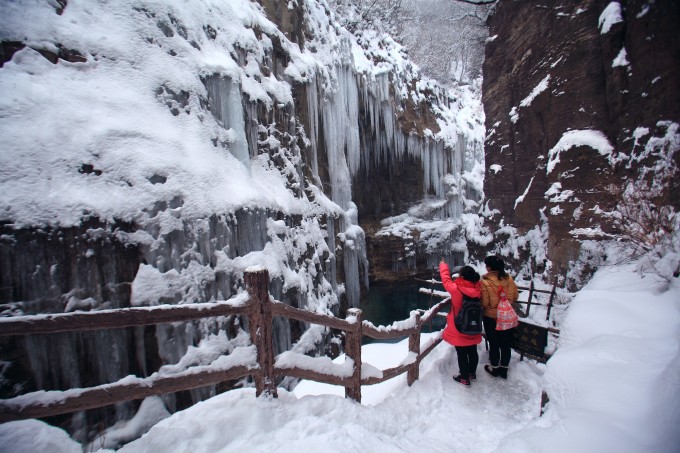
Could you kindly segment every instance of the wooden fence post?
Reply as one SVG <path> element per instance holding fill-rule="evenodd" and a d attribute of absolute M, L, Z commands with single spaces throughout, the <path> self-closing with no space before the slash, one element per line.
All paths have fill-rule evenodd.
<path fill-rule="evenodd" d="M 416 359 L 412 365 L 409 369 L 407 373 L 407 382 L 410 387 L 419 377 L 419 367 L 420 359 L 418 358 L 420 354 L 420 347 L 421 325 L 421 321 L 419 312 L 416 316 L 416 328 L 415 332 L 409 335 L 409 353 L 415 353 Z"/>
<path fill-rule="evenodd" d="M 525 317 L 528 317 L 530 312 L 530 308 L 532 303 L 534 290 L 534 285 L 533 278 L 530 285 L 530 289 L 528 299 L 527 308 L 525 313 Z"/>
<path fill-rule="evenodd" d="M 354 360 L 353 374 L 350 385 L 345 387 L 345 398 L 351 398 L 357 402 L 361 403 L 361 375 L 362 363 L 361 352 L 362 330 L 362 311 L 357 308 L 348 308 L 346 319 L 353 318 L 352 330 L 346 331 L 345 352 L 346 358 Z"/>
<path fill-rule="evenodd" d="M 260 370 L 254 375 L 256 387 L 256 395 L 260 396 L 263 392 L 276 398 L 277 394 L 276 384 L 274 376 L 274 359 L 272 335 L 272 316 L 268 286 L 269 279 L 267 269 L 259 266 L 246 269 L 244 276 L 246 287 L 250 297 L 250 302 L 253 306 L 248 316 L 250 336 L 257 349 L 257 360 Z"/>
<path fill-rule="evenodd" d="M 550 296 L 549 302 L 547 308 L 546 321 L 549 320 L 550 315 L 556 294 L 556 286 L 558 281 L 558 277 L 556 276 L 554 280 L 554 283 L 551 291 Z"/>

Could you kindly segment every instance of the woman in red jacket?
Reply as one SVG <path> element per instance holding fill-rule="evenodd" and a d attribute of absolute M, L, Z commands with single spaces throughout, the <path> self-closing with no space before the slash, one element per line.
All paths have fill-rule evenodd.
<path fill-rule="evenodd" d="M 447 316 L 447 324 L 443 332 L 442 337 L 446 342 L 454 346 L 456 350 L 460 374 L 453 377 L 454 381 L 469 387 L 471 379 L 476 379 L 476 370 L 479 360 L 477 346 L 482 340 L 481 334 L 471 335 L 463 334 L 456 329 L 454 318 L 461 308 L 463 303 L 463 293 L 470 297 L 479 298 L 481 288 L 479 275 L 471 266 L 463 266 L 458 272 L 459 276 L 453 281 L 451 277 L 449 267 L 442 259 L 439 265 L 440 276 L 444 287 L 451 296 L 452 307 Z"/>

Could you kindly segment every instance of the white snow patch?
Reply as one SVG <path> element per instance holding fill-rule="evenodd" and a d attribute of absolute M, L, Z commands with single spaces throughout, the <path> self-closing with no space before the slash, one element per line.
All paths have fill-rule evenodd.
<path fill-rule="evenodd" d="M 523 194 L 516 199 L 514 206 L 516 208 L 518 204 L 522 202 L 525 198 L 529 191 L 533 181 L 535 177 L 532 177 L 527 186 Z"/>
<path fill-rule="evenodd" d="M 601 30 L 601 34 L 605 34 L 609 32 L 612 26 L 613 25 L 623 21 L 623 16 L 622 11 L 621 4 L 617 2 L 611 2 L 604 10 L 601 14 L 598 20 L 598 26 Z"/>
<path fill-rule="evenodd" d="M 509 113 L 509 116 L 512 123 L 516 123 L 519 118 L 519 113 L 518 115 L 517 107 L 512 107 L 512 108 Z"/>
<path fill-rule="evenodd" d="M 548 87 L 549 81 L 551 77 L 549 73 L 545 78 L 538 83 L 536 87 L 532 90 L 530 94 L 520 102 L 520 107 L 525 107 L 530 106 L 532 102 L 541 92 L 545 91 Z"/>
<path fill-rule="evenodd" d="M 562 60 L 563 59 L 563 55 L 561 55 L 555 62 L 550 65 L 551 68 L 553 68 L 557 66 Z"/>
<path fill-rule="evenodd" d="M 31 453 L 40 452 L 63 453 L 82 453 L 83 446 L 71 439 L 67 433 L 63 430 L 36 419 L 31 419 L 11 422 L 0 424 L 0 448 L 7 452 L 18 453 Z"/>
<path fill-rule="evenodd" d="M 612 67 L 629 66 L 630 64 L 628 60 L 627 59 L 627 53 L 625 48 L 622 48 L 618 54 L 613 61 L 612 66 Z"/>
<path fill-rule="evenodd" d="M 606 137 L 601 131 L 593 130 L 572 130 L 564 133 L 558 142 L 553 148 L 549 150 L 549 159 L 547 165 L 547 174 L 551 173 L 554 168 L 560 161 L 560 154 L 568 150 L 573 147 L 584 146 L 588 146 L 594 149 L 604 156 L 610 156 L 614 149 Z"/>
<path fill-rule="evenodd" d="M 85 451 L 92 451 L 96 448 L 114 449 L 130 441 L 138 438 L 145 433 L 154 425 L 171 415 L 166 408 L 161 398 L 157 396 L 152 396 L 143 400 L 136 414 L 132 419 L 120 421 L 113 426 L 109 427 L 96 437 L 87 447 Z"/>
<path fill-rule="evenodd" d="M 593 238 L 604 238 L 613 237 L 612 235 L 603 232 L 599 226 L 597 227 L 579 228 L 570 230 L 570 234 L 575 237 L 579 237 L 584 238 L 582 237 Z"/>
<path fill-rule="evenodd" d="M 639 19 L 645 16 L 650 10 L 650 5 L 648 4 L 644 4 L 640 12 L 636 15 L 636 18 Z"/>

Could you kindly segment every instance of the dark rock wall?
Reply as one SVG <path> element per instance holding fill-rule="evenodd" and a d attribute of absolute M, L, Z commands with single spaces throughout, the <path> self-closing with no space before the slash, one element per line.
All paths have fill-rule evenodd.
<path fill-rule="evenodd" d="M 591 210 L 597 205 L 604 209 L 611 208 L 612 201 L 605 189 L 608 184 L 622 185 L 626 179 L 635 175 L 637 166 L 613 165 L 609 159 L 588 146 L 578 146 L 565 151 L 552 172 L 547 171 L 548 151 L 556 145 L 565 132 L 572 130 L 600 130 L 613 147 L 612 157 L 632 154 L 634 146 L 642 147 L 652 136 L 662 136 L 668 131 L 659 121 L 679 122 L 680 118 L 680 34 L 676 31 L 680 20 L 680 3 L 668 1 L 650 2 L 641 0 L 621 1 L 622 21 L 613 24 L 607 34 L 597 25 L 601 15 L 611 0 L 562 2 L 520 1 L 500 0 L 488 21 L 490 30 L 484 65 L 483 101 L 486 115 L 487 138 L 485 145 L 486 168 L 485 192 L 490 208 L 500 211 L 494 218 L 492 228 L 497 228 L 501 221 L 516 227 L 518 236 L 546 222 L 548 227 L 547 259 L 552 261 L 554 272 L 563 274 L 579 253 L 579 243 L 571 232 L 578 228 L 600 227 L 603 232 L 611 231 L 607 221 Z M 554 183 L 560 183 L 562 191 L 572 190 L 574 195 L 558 202 L 551 201 L 546 193 Z M 548 87 L 527 106 L 519 105 L 549 74 Z M 621 50 L 625 48 L 628 65 L 612 65 Z M 633 136 L 635 129 L 644 127 L 652 131 L 637 142 Z M 518 116 L 514 123 L 510 116 L 514 106 Z M 489 169 L 493 164 L 503 166 L 499 172 Z M 531 263 L 540 272 L 543 263 Z M 517 202 L 531 182 L 523 201 Z M 559 204 L 558 214 L 550 213 Z"/>
<path fill-rule="evenodd" d="M 109 235 L 110 227 L 95 221 L 87 221 L 78 227 L 55 229 L 50 228 L 15 230 L 6 226 L 0 226 L 0 266 L 3 270 L 0 274 L 0 304 L 7 310 L 12 311 L 12 301 L 22 301 L 20 309 L 27 313 L 64 312 L 71 297 L 81 300 L 107 301 L 106 308 L 120 308 L 129 306 L 131 286 L 141 258 L 136 247 L 126 245 Z M 114 227 L 129 231 L 131 225 L 121 225 Z M 54 299 L 61 300 L 61 306 L 55 306 Z"/>
<path fill-rule="evenodd" d="M 263 7 L 268 17 L 272 22 L 276 23 L 278 27 L 286 36 L 292 42 L 294 42 L 302 46 L 306 37 L 304 35 L 305 31 L 304 21 L 305 23 L 304 9 L 300 7 L 290 8 L 289 3 L 276 0 L 257 0 Z"/>

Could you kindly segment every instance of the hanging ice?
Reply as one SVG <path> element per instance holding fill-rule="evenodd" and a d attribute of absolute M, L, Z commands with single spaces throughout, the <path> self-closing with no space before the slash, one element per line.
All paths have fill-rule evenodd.
<path fill-rule="evenodd" d="M 208 98 L 210 106 L 210 110 L 219 124 L 230 132 L 230 139 L 228 145 L 230 153 L 235 157 L 248 169 L 250 169 L 249 159 L 250 159 L 248 143 L 246 136 L 244 114 L 244 110 L 242 102 L 241 91 L 239 83 L 228 77 L 217 74 L 214 74 L 206 78 L 205 83 L 208 94 Z"/>

